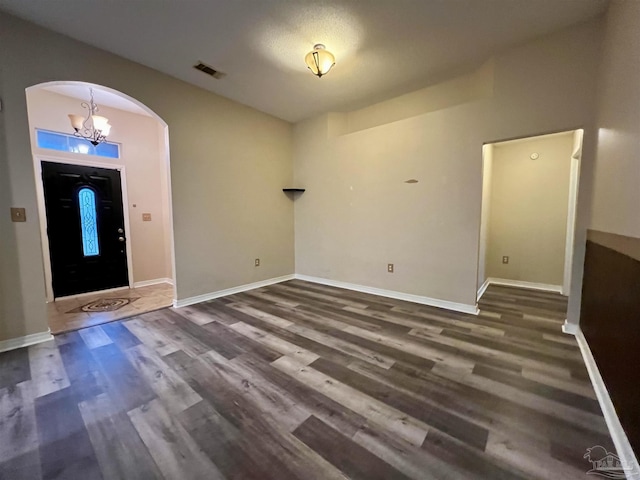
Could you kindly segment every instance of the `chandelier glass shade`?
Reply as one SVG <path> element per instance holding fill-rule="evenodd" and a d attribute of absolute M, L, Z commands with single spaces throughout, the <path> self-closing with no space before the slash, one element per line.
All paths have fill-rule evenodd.
<path fill-rule="evenodd" d="M 87 140 L 95 146 L 105 141 L 110 132 L 111 127 L 106 117 L 98 115 L 99 109 L 94 100 L 93 90 L 90 87 L 90 100 L 87 102 L 82 102 L 81 106 L 87 110 L 86 116 L 71 114 L 68 115 L 76 137 L 83 138 Z"/>
<path fill-rule="evenodd" d="M 309 52 L 305 57 L 305 62 L 310 70 L 317 76 L 320 78 L 331 70 L 331 69 L 335 64 L 335 58 L 333 54 L 326 50 L 325 46 L 321 44 L 316 44 L 313 51 Z"/>

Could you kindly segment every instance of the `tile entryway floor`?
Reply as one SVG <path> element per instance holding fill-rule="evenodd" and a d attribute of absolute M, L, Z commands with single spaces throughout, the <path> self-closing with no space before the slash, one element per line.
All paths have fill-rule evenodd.
<path fill-rule="evenodd" d="M 96 292 L 95 294 L 64 298 L 47 304 L 48 316 L 48 323 L 52 333 L 59 333 L 93 326 L 171 306 L 173 299 L 173 286 L 165 283 L 149 286 L 112 291 L 107 293 Z"/>

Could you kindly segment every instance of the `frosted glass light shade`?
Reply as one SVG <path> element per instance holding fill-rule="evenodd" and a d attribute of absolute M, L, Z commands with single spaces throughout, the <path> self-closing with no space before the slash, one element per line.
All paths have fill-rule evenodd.
<path fill-rule="evenodd" d="M 316 75 L 320 77 L 328 73 L 335 63 L 335 56 L 326 50 L 324 45 L 320 44 L 314 45 L 314 50 L 308 53 L 305 57 L 305 61 L 309 69 Z"/>
<path fill-rule="evenodd" d="M 98 130 L 103 131 L 105 127 L 108 123 L 108 119 L 106 117 L 95 115 L 91 116 L 93 124 L 95 130 Z"/>
<path fill-rule="evenodd" d="M 75 130 L 79 130 L 83 128 L 83 123 L 84 119 L 81 115 L 69 114 L 68 116 L 72 125 L 72 126 Z"/>
<path fill-rule="evenodd" d="M 93 89 L 89 87 L 90 100 L 86 102 L 82 102 L 81 106 L 88 111 L 88 115 L 84 117 L 80 115 L 70 114 L 68 116 L 75 131 L 74 136 L 83 138 L 95 146 L 105 141 L 110 132 L 111 128 L 107 118 L 96 114 L 99 110 L 94 101 Z"/>

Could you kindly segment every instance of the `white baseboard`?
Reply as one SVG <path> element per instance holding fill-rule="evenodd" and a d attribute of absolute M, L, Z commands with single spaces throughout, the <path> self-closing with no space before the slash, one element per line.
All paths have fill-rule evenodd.
<path fill-rule="evenodd" d="M 133 287 L 136 288 L 155 285 L 165 283 L 171 285 L 173 285 L 173 280 L 169 278 L 159 278 L 155 279 L 136 282 L 134 282 Z"/>
<path fill-rule="evenodd" d="M 21 337 L 0 341 L 0 352 L 3 352 L 32 345 L 43 342 L 51 340 L 54 338 L 50 332 L 50 330 L 47 331 L 28 335 Z"/>
<path fill-rule="evenodd" d="M 217 298 L 259 288 L 262 287 L 278 283 L 294 279 L 296 277 L 292 274 L 265 280 L 226 289 L 183 299 L 173 301 L 173 307 L 178 308 L 203 302 Z"/>
<path fill-rule="evenodd" d="M 476 315 L 479 313 L 478 306 L 453 302 L 394 291 L 365 286 L 304 275 L 296 274 L 291 274 L 223 290 L 178 300 L 174 300 L 173 307 L 178 308 L 203 302 L 217 298 L 238 293 L 294 279 L 298 279 L 311 282 L 362 292 L 436 307 L 459 312 Z"/>
<path fill-rule="evenodd" d="M 411 294 L 395 291 L 382 289 L 355 284 L 339 281 L 304 275 L 296 274 L 295 278 L 301 280 L 360 292 L 422 304 L 454 311 L 476 315 L 480 312 L 476 305 L 465 304 L 436 299 L 428 297 Z"/>
<path fill-rule="evenodd" d="M 623 465 L 627 465 L 628 471 L 626 471 L 627 479 L 632 479 L 636 480 L 640 479 L 640 466 L 627 437 L 621 424 L 610 396 L 585 337 L 579 326 L 574 324 L 564 324 L 571 326 L 571 329 L 575 330 L 575 336 L 580 349 L 599 403 L 609 431 L 619 457 Z M 568 333 L 569 327 L 566 331 L 563 325 L 563 332 Z"/>
<path fill-rule="evenodd" d="M 562 332 L 566 334 L 573 335 L 577 335 L 577 334 L 579 330 L 579 325 L 572 323 L 568 322 L 565 318 L 565 321 L 562 327 Z"/>
<path fill-rule="evenodd" d="M 480 287 L 477 292 L 477 300 L 479 300 L 482 296 L 488 287 L 490 283 L 488 277 Z"/>
<path fill-rule="evenodd" d="M 485 282 L 487 286 L 492 284 L 495 285 L 499 285 L 516 287 L 532 289 L 537 290 L 548 291 L 552 292 L 563 293 L 563 286 L 561 285 L 547 284 L 532 282 L 497 278 L 493 277 L 489 277 Z"/>

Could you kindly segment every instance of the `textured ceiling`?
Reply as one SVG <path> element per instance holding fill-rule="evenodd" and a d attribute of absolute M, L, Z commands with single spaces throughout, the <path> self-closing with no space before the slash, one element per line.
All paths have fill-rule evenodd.
<path fill-rule="evenodd" d="M 0 9 L 150 67 L 289 121 L 296 121 L 322 112 L 352 110 L 414 90 L 477 66 L 495 52 L 522 41 L 557 30 L 600 14 L 607 6 L 606 0 L 332 0 L 325 1 L 285 0 L 54 0 L 0 0 Z M 306 69 L 303 57 L 316 43 L 322 43 L 336 55 L 336 67 L 320 80 Z M 225 78 L 215 80 L 191 68 L 198 61 L 202 61 L 225 73 Z"/>

